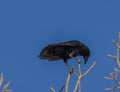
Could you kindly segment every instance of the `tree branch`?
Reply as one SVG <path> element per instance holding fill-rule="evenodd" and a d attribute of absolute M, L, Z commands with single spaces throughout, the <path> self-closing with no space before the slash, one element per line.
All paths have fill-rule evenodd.
<path fill-rule="evenodd" d="M 96 63 L 95 61 L 90 67 L 91 68 L 87 68 L 89 69 L 81 76 L 83 77 L 88 74 L 89 71 L 93 68 Z"/>
<path fill-rule="evenodd" d="M 73 92 L 76 92 L 77 89 L 79 84 L 80 84 L 81 79 L 88 74 L 91 69 L 93 68 L 96 63 L 95 61 L 87 70 L 84 74 L 81 73 L 78 78 L 76 85 Z"/>
<path fill-rule="evenodd" d="M 52 87 L 50 87 L 51 92 L 55 92 L 54 88 Z"/>
<path fill-rule="evenodd" d="M 115 70 L 114 71 L 110 73 L 110 77 L 104 77 L 105 79 L 114 81 L 116 83 L 117 87 L 109 88 L 105 88 L 105 90 L 113 91 L 113 92 L 117 90 L 120 90 L 120 81 L 118 79 L 118 75 L 120 71 L 119 72 L 120 68 L 120 31 L 118 37 L 118 42 L 117 42 L 113 40 L 112 41 L 113 43 L 116 47 L 116 55 L 115 56 L 109 55 L 109 57 L 114 58 L 115 58 L 116 63 L 118 67 L 113 69 Z"/>
<path fill-rule="evenodd" d="M 3 87 L 2 92 L 12 92 L 12 90 L 8 90 L 9 84 L 10 86 L 10 81 L 8 81 Z"/>
<path fill-rule="evenodd" d="M 0 76 L 0 86 L 2 86 L 3 80 L 3 73 L 1 73 Z"/>
<path fill-rule="evenodd" d="M 74 69 L 73 67 L 72 67 L 69 72 L 68 75 L 66 82 L 65 91 L 66 92 L 68 92 L 68 87 L 71 75 L 73 73 Z"/>

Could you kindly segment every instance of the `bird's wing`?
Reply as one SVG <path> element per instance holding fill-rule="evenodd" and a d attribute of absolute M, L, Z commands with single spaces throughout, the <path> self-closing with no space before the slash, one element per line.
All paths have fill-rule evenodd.
<path fill-rule="evenodd" d="M 49 46 L 80 46 L 84 45 L 80 42 L 76 41 L 68 41 L 70 42 L 65 42 L 54 44 L 49 44 Z"/>
<path fill-rule="evenodd" d="M 44 48 L 41 52 L 39 56 L 41 59 L 48 59 L 50 61 L 60 60 L 61 58 L 57 56 L 54 55 L 54 51 L 53 47 L 49 46 L 48 46 Z"/>

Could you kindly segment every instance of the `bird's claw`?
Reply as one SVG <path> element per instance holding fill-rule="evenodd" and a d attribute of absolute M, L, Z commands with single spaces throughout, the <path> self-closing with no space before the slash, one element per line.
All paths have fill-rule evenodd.
<path fill-rule="evenodd" d="M 74 67 L 70 68 L 69 67 L 69 71 L 71 75 L 74 71 Z"/>
<path fill-rule="evenodd" d="M 77 63 L 80 64 L 81 63 L 80 59 L 76 59 Z"/>

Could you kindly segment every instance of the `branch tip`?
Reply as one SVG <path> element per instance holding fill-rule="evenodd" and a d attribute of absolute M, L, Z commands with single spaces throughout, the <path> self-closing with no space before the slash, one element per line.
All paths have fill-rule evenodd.
<path fill-rule="evenodd" d="M 51 91 L 51 92 L 55 92 L 54 88 L 52 87 L 50 87 Z"/>

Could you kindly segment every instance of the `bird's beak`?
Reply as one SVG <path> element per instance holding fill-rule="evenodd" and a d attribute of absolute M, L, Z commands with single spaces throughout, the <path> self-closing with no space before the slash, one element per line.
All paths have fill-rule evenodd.
<path fill-rule="evenodd" d="M 84 58 L 84 63 L 85 65 L 88 59 L 88 57 L 86 55 Z"/>

